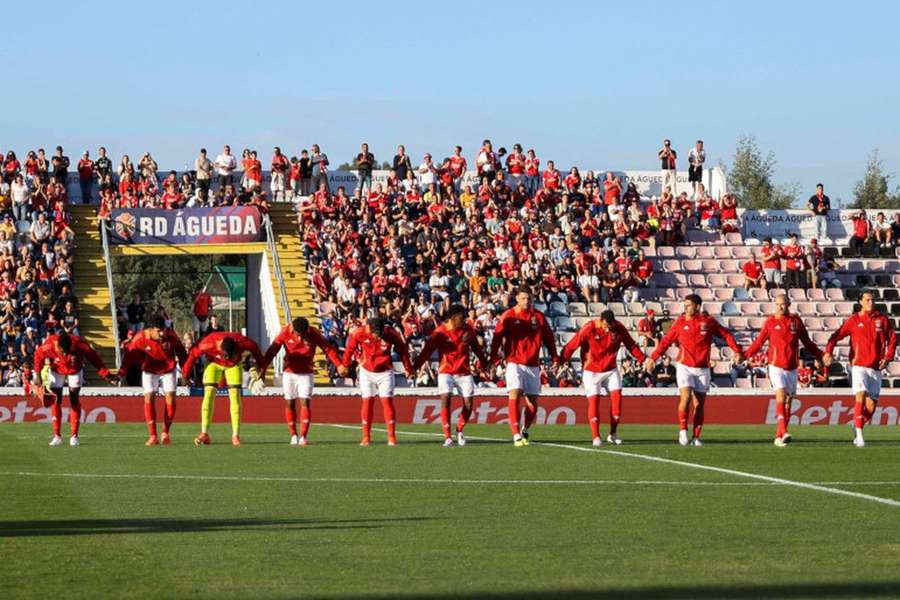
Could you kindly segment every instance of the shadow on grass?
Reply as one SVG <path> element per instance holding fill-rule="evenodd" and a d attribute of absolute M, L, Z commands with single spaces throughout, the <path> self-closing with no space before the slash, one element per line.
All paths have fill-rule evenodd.
<path fill-rule="evenodd" d="M 243 530 L 319 530 L 374 529 L 397 526 L 406 523 L 434 520 L 430 517 L 398 517 L 394 518 L 353 519 L 205 519 L 201 518 L 157 519 L 97 519 L 0 521 L 0 538 L 23 537 L 64 536 L 121 534 L 196 533 Z"/>
<path fill-rule="evenodd" d="M 722 598 L 737 599 L 782 598 L 873 598 L 896 597 L 900 588 L 900 580 L 894 581 L 875 581 L 856 583 L 804 583 L 773 585 L 714 585 L 690 587 L 686 586 L 658 586 L 598 589 L 567 589 L 515 592 L 460 592 L 444 594 L 396 594 L 389 596 L 400 600 L 467 600 L 471 599 L 530 600 L 549 598 L 563 598 L 575 600 L 644 599 L 717 599 Z"/>

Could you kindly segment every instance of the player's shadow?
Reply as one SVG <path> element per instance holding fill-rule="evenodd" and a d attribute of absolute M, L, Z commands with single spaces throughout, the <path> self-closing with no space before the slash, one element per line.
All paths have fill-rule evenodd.
<path fill-rule="evenodd" d="M 257 518 L 235 519 L 178 518 L 142 519 L 88 519 L 54 520 L 0 521 L 0 538 L 27 537 L 129 534 L 197 533 L 242 530 L 324 530 L 375 529 L 400 526 L 407 523 L 435 520 L 433 517 L 407 517 L 360 519 L 261 519 Z"/>
<path fill-rule="evenodd" d="M 472 600 L 476 599 L 519 600 L 534 600 L 550 598 L 565 598 L 571 600 L 652 599 L 678 600 L 699 599 L 739 599 L 756 600 L 760 598 L 871 598 L 896 597 L 900 584 L 900 580 L 892 581 L 874 581 L 855 583 L 798 583 L 775 585 L 719 585 L 697 586 L 639 586 L 623 588 L 593 589 L 550 589 L 542 591 L 494 592 L 463 592 L 427 594 L 399 594 L 392 596 L 400 600 Z"/>

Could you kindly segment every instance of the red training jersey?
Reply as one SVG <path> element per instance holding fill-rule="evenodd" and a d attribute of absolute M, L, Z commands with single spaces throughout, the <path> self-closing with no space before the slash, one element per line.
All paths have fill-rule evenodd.
<path fill-rule="evenodd" d="M 585 324 L 572 339 L 564 347 L 560 356 L 560 361 L 567 361 L 579 348 L 586 359 L 583 366 L 583 370 L 600 373 L 616 369 L 616 360 L 619 349 L 623 344 L 636 360 L 643 364 L 646 358 L 622 323 L 615 321 L 606 328 L 603 320 L 597 319 Z"/>
<path fill-rule="evenodd" d="M 285 348 L 284 371 L 296 374 L 310 374 L 314 372 L 314 360 L 317 348 L 321 348 L 329 360 L 336 366 L 341 366 L 341 360 L 336 348 L 324 338 L 318 329 L 310 326 L 305 337 L 296 332 L 292 325 L 285 326 L 272 342 L 265 355 L 263 361 L 265 370 L 283 346 Z"/>
<path fill-rule="evenodd" d="M 413 371 L 417 371 L 430 357 L 435 350 L 439 353 L 439 373 L 454 375 L 467 375 L 472 374 L 469 365 L 471 353 L 474 353 L 483 368 L 488 362 L 474 330 L 469 324 L 456 328 L 449 328 L 446 323 L 436 328 L 413 363 Z"/>
<path fill-rule="evenodd" d="M 263 356 L 258 346 L 254 341 L 239 333 L 227 332 L 216 332 L 208 335 L 192 348 L 186 361 L 182 366 L 182 373 L 186 375 L 190 373 L 194 364 L 201 356 L 205 355 L 207 359 L 223 367 L 231 367 L 242 363 L 244 354 L 249 352 L 260 367 L 261 375 L 264 373 L 261 368 L 264 364 Z M 220 345 L 223 340 L 230 337 L 235 340 L 236 344 L 235 358 L 227 359 L 221 352 Z"/>
<path fill-rule="evenodd" d="M 172 372 L 176 367 L 177 362 L 184 363 L 187 358 L 187 353 L 178 335 L 171 329 L 165 329 L 159 341 L 151 339 L 146 331 L 139 332 L 130 340 L 125 349 L 125 356 L 119 374 L 124 375 L 132 364 L 139 364 L 143 372 L 160 375 Z"/>
<path fill-rule="evenodd" d="M 709 368 L 710 350 L 714 337 L 721 337 L 733 351 L 738 352 L 742 351 L 731 332 L 725 328 L 715 319 L 705 314 L 698 314 L 691 318 L 683 315 L 678 318 L 664 337 L 650 358 L 658 360 L 672 344 L 678 343 L 680 350 L 676 362 L 688 367 Z"/>
<path fill-rule="evenodd" d="M 878 311 L 873 310 L 867 313 L 860 311 L 849 317 L 840 328 L 830 338 L 825 349 L 825 354 L 832 354 L 837 343 L 845 337 L 850 337 L 851 352 L 850 357 L 851 365 L 856 366 L 877 369 L 882 360 L 892 360 L 896 352 L 897 338 L 891 322 L 886 316 Z"/>
<path fill-rule="evenodd" d="M 812 342 L 801 318 L 795 314 L 789 314 L 782 317 L 772 316 L 768 317 L 756 338 L 747 349 L 746 354 L 750 357 L 760 350 L 768 339 L 768 345 L 767 360 L 768 364 L 789 371 L 797 369 L 799 365 L 799 345 L 802 341 L 805 348 L 817 358 L 822 359 L 822 351 Z"/>
<path fill-rule="evenodd" d="M 501 315 L 491 343 L 491 362 L 497 361 L 499 357 L 499 350 L 502 344 L 507 362 L 529 366 L 540 366 L 539 356 L 541 345 L 546 346 L 551 359 L 556 359 L 557 353 L 554 336 L 545 316 L 539 311 L 533 308 L 521 312 L 516 308 L 509 309 Z"/>
<path fill-rule="evenodd" d="M 344 366 L 349 367 L 352 360 L 357 353 L 361 354 L 360 366 L 370 372 L 378 373 L 393 370 L 393 361 L 391 355 L 392 348 L 397 352 L 405 368 L 412 370 L 412 364 L 410 358 L 407 344 L 396 330 L 390 327 L 385 327 L 383 337 L 379 338 L 372 334 L 368 326 L 363 326 L 354 330 L 349 336 L 343 357 Z"/>
<path fill-rule="evenodd" d="M 52 372 L 62 375 L 72 375 L 80 373 L 83 369 L 85 360 L 89 362 L 96 368 L 99 375 L 105 378 L 110 373 L 100 356 L 85 340 L 78 336 L 70 335 L 72 342 L 72 348 L 70 354 L 63 354 L 58 345 L 58 335 L 51 335 L 35 350 L 33 366 L 34 371 L 40 373 L 43 368 L 45 361 L 49 361 Z"/>

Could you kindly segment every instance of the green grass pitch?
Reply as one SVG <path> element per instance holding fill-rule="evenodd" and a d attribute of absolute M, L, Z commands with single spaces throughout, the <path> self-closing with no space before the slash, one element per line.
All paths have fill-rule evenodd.
<path fill-rule="evenodd" d="M 48 448 L 48 425 L 0 425 L 0 594 L 4 598 L 283 598 L 287 597 L 562 598 L 900 598 L 900 434 L 893 428 L 868 428 L 866 449 L 852 447 L 850 427 L 794 427 L 795 443 L 784 449 L 773 447 L 771 427 L 706 427 L 704 448 L 681 448 L 674 441 L 675 427 L 622 426 L 623 446 L 591 449 L 586 427 L 536 426 L 529 448 L 513 448 L 505 426 L 470 426 L 468 447 L 442 448 L 435 428 L 401 426 L 400 445 L 389 449 L 380 430 L 371 448 L 358 447 L 359 430 L 314 424 L 308 448 L 289 447 L 285 425 L 244 426 L 242 448 L 231 448 L 226 425 L 213 427 L 213 447 L 193 448 L 194 424 L 175 424 L 173 446 L 145 448 L 143 425 L 86 425 L 79 448 Z M 719 467 L 721 471 L 625 456 L 618 452 Z M 800 487 L 786 482 L 814 483 L 825 489 Z M 755 479 L 739 473 L 769 476 L 776 480 Z"/>

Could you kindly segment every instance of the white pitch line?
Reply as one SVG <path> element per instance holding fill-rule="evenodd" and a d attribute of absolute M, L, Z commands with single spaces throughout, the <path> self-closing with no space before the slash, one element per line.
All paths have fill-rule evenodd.
<path fill-rule="evenodd" d="M 679 466 L 757 480 L 781 485 L 790 486 L 837 495 L 861 499 L 885 505 L 900 508 L 900 501 L 813 483 L 803 482 L 742 471 L 649 455 L 637 454 L 621 451 L 548 442 L 532 442 L 530 444 L 584 452 L 601 453 Z M 397 431 L 406 435 L 442 436 L 443 434 L 435 433 L 411 432 Z M 477 439 L 501 442 L 506 440 L 495 438 L 487 438 L 469 437 L 469 439 Z M 339 425 L 332 425 L 340 428 L 360 429 L 356 426 Z M 378 427 L 376 431 L 386 431 Z"/>
<path fill-rule="evenodd" d="M 113 474 L 91 473 L 62 473 L 23 471 L 0 472 L 0 476 L 39 477 L 54 477 L 84 479 L 135 479 L 258 482 L 319 483 L 389 483 L 408 484 L 515 485 L 519 484 L 536 485 L 601 485 L 605 486 L 624 485 L 655 486 L 701 486 L 724 487 L 783 486 L 788 484 L 763 481 L 741 482 L 703 481 L 698 482 L 671 480 L 568 480 L 564 479 L 550 480 L 504 479 L 463 479 L 395 478 L 323 478 L 299 477 L 230 476 L 162 474 Z M 900 485 L 899 481 L 871 481 L 867 482 L 814 482 L 818 484 L 843 485 Z"/>

